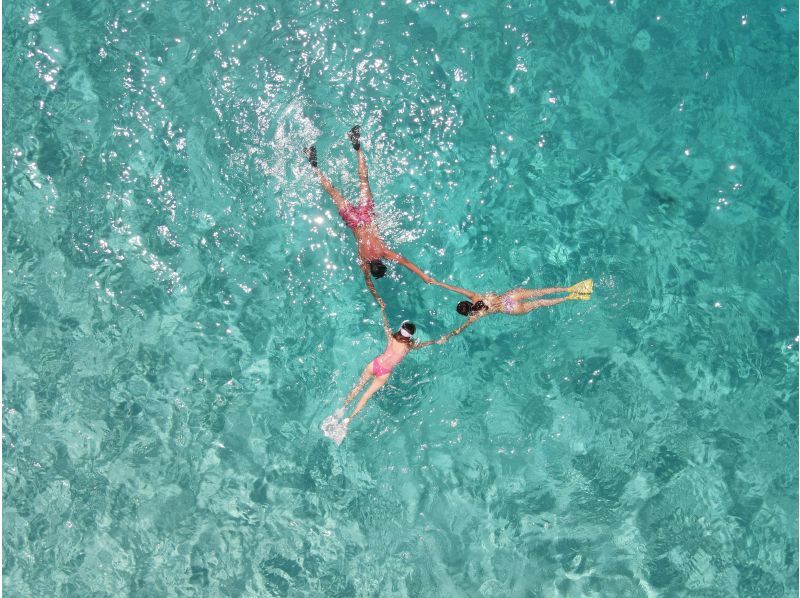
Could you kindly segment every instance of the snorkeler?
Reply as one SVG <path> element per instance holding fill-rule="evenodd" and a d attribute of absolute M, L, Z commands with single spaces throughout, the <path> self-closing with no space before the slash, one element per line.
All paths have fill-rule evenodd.
<path fill-rule="evenodd" d="M 501 294 L 489 293 L 481 294 L 443 283 L 434 283 L 443 287 L 466 296 L 470 300 L 459 302 L 456 309 L 458 313 L 470 319 L 451 333 L 447 337 L 458 334 L 482 317 L 491 314 L 523 315 L 538 308 L 556 305 L 567 300 L 589 300 L 593 291 L 593 279 L 587 279 L 569 287 L 553 287 L 541 289 L 511 289 Z M 557 293 L 569 293 L 567 296 L 549 299 L 537 299 L 541 297 Z"/>
<path fill-rule="evenodd" d="M 348 136 L 358 156 L 358 170 L 360 185 L 360 198 L 357 206 L 348 202 L 332 183 L 318 168 L 316 149 L 313 145 L 303 150 L 326 192 L 331 196 L 345 224 L 352 230 L 357 242 L 359 264 L 367 281 L 372 274 L 376 279 L 384 276 L 386 269 L 383 259 L 395 261 L 415 273 L 428 284 L 437 282 L 414 264 L 390 249 L 385 245 L 374 222 L 374 203 L 368 179 L 366 161 L 360 145 L 360 126 L 355 126 L 349 131 Z"/>
<path fill-rule="evenodd" d="M 418 342 L 413 339 L 416 328 L 414 324 L 407 321 L 402 323 L 399 330 L 393 333 L 390 327 L 385 311 L 385 302 L 371 289 L 375 295 L 381 308 L 384 330 L 387 340 L 387 348 L 382 354 L 371 361 L 364 369 L 359 379 L 346 398 L 343 406 L 338 409 L 335 413 L 324 420 L 321 426 L 323 433 L 339 445 L 346 435 L 348 425 L 356 415 L 360 412 L 375 393 L 386 384 L 393 370 L 406 356 L 409 352 L 435 344 L 443 344 L 455 331 L 447 334 L 434 341 Z M 363 394 L 349 417 L 342 419 L 348 405 L 364 388 L 371 379 L 371 383 Z"/>

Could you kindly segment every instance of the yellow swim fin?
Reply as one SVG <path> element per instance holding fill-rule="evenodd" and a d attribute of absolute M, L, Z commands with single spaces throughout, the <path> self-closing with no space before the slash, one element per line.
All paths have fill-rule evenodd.
<path fill-rule="evenodd" d="M 593 291 L 593 283 L 592 279 L 588 279 L 580 282 L 568 288 L 569 293 L 591 294 Z"/>
<path fill-rule="evenodd" d="M 566 298 L 566 299 L 570 300 L 590 300 L 591 298 L 591 294 L 589 293 L 582 293 L 574 292 L 569 294 Z"/>

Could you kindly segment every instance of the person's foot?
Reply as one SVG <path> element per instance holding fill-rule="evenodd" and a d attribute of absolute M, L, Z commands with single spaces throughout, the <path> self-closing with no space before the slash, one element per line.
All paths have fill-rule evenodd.
<path fill-rule="evenodd" d="M 346 418 L 339 423 L 332 426 L 329 430 L 325 432 L 325 435 L 333 441 L 338 447 L 347 435 L 348 427 L 350 422 L 349 418 Z"/>
<path fill-rule="evenodd" d="M 329 416 L 322 422 L 320 427 L 324 435 L 330 438 L 334 435 L 339 425 L 337 418 L 333 415 Z"/>
<path fill-rule="evenodd" d="M 568 300 L 590 300 L 592 296 L 590 293 L 584 293 L 572 292 L 565 298 Z"/>
<path fill-rule="evenodd" d="M 316 148 L 313 144 L 312 146 L 306 148 L 305 147 L 303 151 L 305 155 L 310 163 L 312 167 L 317 168 L 317 157 Z"/>
<path fill-rule="evenodd" d="M 348 133 L 348 137 L 352 143 L 353 149 L 357 151 L 360 150 L 360 126 L 356 124 Z"/>
<path fill-rule="evenodd" d="M 570 293 L 591 294 L 593 291 L 593 279 L 587 279 L 569 287 L 567 289 Z"/>

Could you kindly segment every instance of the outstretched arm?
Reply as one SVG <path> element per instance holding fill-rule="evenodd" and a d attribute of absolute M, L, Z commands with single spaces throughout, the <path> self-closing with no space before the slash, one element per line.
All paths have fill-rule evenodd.
<path fill-rule="evenodd" d="M 471 291 L 447 284 L 437 280 L 421 271 L 417 266 L 399 254 L 390 250 L 386 250 L 384 254 L 386 258 L 397 262 L 416 274 L 428 284 L 433 284 L 449 290 L 453 292 L 459 293 L 469 298 L 473 302 L 477 301 L 480 297 L 480 295 Z"/>
<path fill-rule="evenodd" d="M 429 346 L 433 344 L 443 344 L 451 337 L 459 334 L 469 326 L 480 318 L 469 318 L 467 321 L 457 328 L 436 340 L 432 341 L 428 341 L 416 344 L 412 349 L 418 349 L 423 348 Z"/>
<path fill-rule="evenodd" d="M 366 263 L 362 262 L 360 266 L 364 275 L 366 285 L 369 290 L 379 305 L 383 305 L 383 301 L 377 292 L 374 286 L 369 268 Z"/>
<path fill-rule="evenodd" d="M 392 333 L 386 313 L 385 308 L 385 303 L 381 299 L 379 303 L 380 304 L 383 323 L 384 331 L 388 341 L 392 337 Z"/>
<path fill-rule="evenodd" d="M 391 250 L 384 250 L 384 257 L 397 262 L 416 274 L 428 284 L 435 282 L 434 279 L 425 273 L 413 263 L 408 260 L 401 255 Z"/>
<path fill-rule="evenodd" d="M 384 330 L 387 338 L 391 337 L 391 329 L 385 311 L 385 303 L 376 290 L 368 267 L 366 264 L 362 263 L 361 267 L 364 274 L 366 285 L 377 302 L 381 309 Z"/>
<path fill-rule="evenodd" d="M 449 290 L 453 292 L 461 294 L 467 297 L 473 303 L 479 300 L 480 294 L 458 287 L 444 283 L 432 279 L 432 284 L 436 285 Z"/>

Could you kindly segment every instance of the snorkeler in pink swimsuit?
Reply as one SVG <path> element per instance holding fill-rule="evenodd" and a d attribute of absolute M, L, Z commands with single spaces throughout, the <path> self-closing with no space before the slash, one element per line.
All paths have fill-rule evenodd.
<path fill-rule="evenodd" d="M 556 305 L 567 300 L 590 300 L 593 289 L 593 282 L 590 278 L 569 287 L 555 287 L 539 289 L 512 289 L 500 294 L 490 293 L 480 294 L 447 284 L 437 282 L 433 283 L 447 289 L 467 296 L 469 300 L 460 302 L 456 308 L 458 313 L 470 318 L 450 335 L 458 334 L 482 317 L 490 314 L 523 315 L 538 308 Z M 544 296 L 557 293 L 570 293 L 566 296 L 550 299 L 538 299 Z"/>
<path fill-rule="evenodd" d="M 390 327 L 385 311 L 385 303 L 372 287 L 371 291 L 376 297 L 381 309 L 384 330 L 387 340 L 387 349 L 365 366 L 359 379 L 346 398 L 343 406 L 337 410 L 335 414 L 326 418 L 321 427 L 324 433 L 338 444 L 342 441 L 346 434 L 349 423 L 364 407 L 370 399 L 388 380 L 394 368 L 406 357 L 409 352 L 435 344 L 443 344 L 455 331 L 447 334 L 434 341 L 416 342 L 413 338 L 416 328 L 414 324 L 407 321 L 402 323 L 400 329 L 393 333 Z M 371 384 L 363 394 L 350 416 L 342 419 L 348 405 L 363 389 L 371 379 Z"/>
<path fill-rule="evenodd" d="M 357 242 L 359 264 L 368 282 L 370 274 L 376 278 L 382 278 L 387 270 L 383 259 L 395 261 L 412 271 L 429 284 L 438 282 L 404 257 L 388 248 L 384 243 L 374 222 L 374 202 L 368 179 L 366 161 L 360 145 L 360 126 L 355 126 L 349 131 L 348 136 L 358 157 L 358 169 L 360 185 L 359 203 L 355 205 L 348 202 L 325 175 L 318 169 L 316 146 L 311 146 L 303 150 L 325 190 L 332 198 L 345 224 L 352 230 Z"/>

